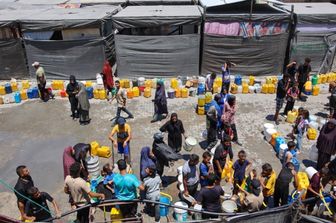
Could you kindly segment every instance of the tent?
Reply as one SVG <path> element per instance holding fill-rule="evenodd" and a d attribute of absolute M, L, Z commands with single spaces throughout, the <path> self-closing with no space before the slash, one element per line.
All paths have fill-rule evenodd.
<path fill-rule="evenodd" d="M 182 75 L 197 75 L 199 72 L 199 55 L 200 43 L 199 26 L 201 22 L 202 10 L 199 6 L 194 5 L 182 6 L 168 6 L 159 5 L 155 6 L 129 6 L 113 16 L 113 23 L 118 32 L 115 37 L 116 53 L 118 68 L 118 76 L 143 76 L 148 77 L 159 76 L 164 77 Z"/>
<path fill-rule="evenodd" d="M 253 1 L 237 0 L 230 0 L 226 5 L 222 1 L 214 0 L 200 0 L 201 4 L 205 10 L 205 18 L 203 30 L 203 48 L 201 73 L 204 74 L 211 72 L 220 73 L 222 64 L 227 60 L 234 62 L 237 66 L 232 68 L 232 73 L 246 75 L 276 75 L 282 72 L 288 51 L 287 47 L 292 27 L 291 15 L 287 11 L 279 9 L 268 4 L 258 4 Z"/>
<path fill-rule="evenodd" d="M 110 5 L 119 6 L 125 7 L 127 1 L 125 0 L 68 0 L 67 3 L 68 4 L 74 4 L 78 3 L 85 6 L 100 5 Z"/>
<path fill-rule="evenodd" d="M 297 18 L 296 35 L 291 44 L 291 59 L 299 62 L 303 62 L 305 57 L 310 57 L 311 59 L 312 71 L 320 73 L 325 73 L 331 70 L 335 59 L 336 37 L 336 5 L 329 3 L 289 3 L 282 6 L 289 11 L 293 5 L 294 7 L 294 12 Z"/>
<path fill-rule="evenodd" d="M 24 41 L 29 68 L 30 75 L 34 75 L 36 70 L 30 66 L 34 61 L 38 61 L 45 69 L 47 77 L 53 79 L 66 79 L 72 74 L 76 75 L 78 79 L 94 79 L 96 74 L 100 72 L 105 59 L 111 59 L 114 55 L 114 43 L 111 17 L 121 8 L 115 6 L 97 5 L 99 6 L 89 6 L 81 8 L 38 8 L 28 11 L 22 11 L 19 19 Z"/>
<path fill-rule="evenodd" d="M 16 20 L 16 15 L 7 10 L 0 10 L 0 79 L 21 78 L 27 78 L 28 74 L 22 40 L 20 39 L 19 28 L 18 24 Z"/>
<path fill-rule="evenodd" d="M 135 6 L 133 5 L 192 5 L 196 4 L 197 1 L 193 0 L 128 0 L 127 4 L 131 6 L 131 5 Z"/>

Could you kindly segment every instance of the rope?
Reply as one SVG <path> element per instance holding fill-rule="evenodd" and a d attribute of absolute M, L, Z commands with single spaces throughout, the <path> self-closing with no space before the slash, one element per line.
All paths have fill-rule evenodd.
<path fill-rule="evenodd" d="M 32 203 L 36 205 L 41 208 L 47 212 L 52 215 L 54 215 L 51 211 L 39 204 L 28 197 L 25 196 L 16 190 L 10 185 L 5 182 L 1 179 L 0 178 L 0 183 L 4 185 L 5 187 L 13 192 L 18 194 L 27 200 L 28 200 Z"/>

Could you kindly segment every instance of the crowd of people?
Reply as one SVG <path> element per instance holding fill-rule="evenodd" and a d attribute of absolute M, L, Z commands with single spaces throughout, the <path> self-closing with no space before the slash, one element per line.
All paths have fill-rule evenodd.
<path fill-rule="evenodd" d="M 258 173 L 245 150 L 233 151 L 232 143 L 242 146 L 239 141 L 235 119 L 237 108 L 236 97 L 229 94 L 230 84 L 229 79 L 231 66 L 235 66 L 233 62 L 226 61 L 222 68 L 222 88 L 221 93 L 215 95 L 210 107 L 206 114 L 207 144 L 201 160 L 197 154 L 191 154 L 183 166 L 182 170 L 184 190 L 180 192 L 180 197 L 191 207 L 197 204 L 202 205 L 202 209 L 213 214 L 203 214 L 202 219 L 217 218 L 222 211 L 221 204 L 221 197 L 229 191 L 224 191 L 221 185 L 226 184 L 232 184 L 232 195 L 231 199 L 235 201 L 239 210 L 253 212 L 265 209 L 287 205 L 291 182 L 296 189 L 298 185 L 298 156 L 302 150 L 302 139 L 309 124 L 309 111 L 303 108 L 299 108 L 299 114 L 293 128 L 292 132 L 288 134 L 288 148 L 281 161 L 282 167 L 278 175 L 270 163 L 264 163 Z M 64 191 L 69 197 L 69 205 L 74 208 L 79 208 L 90 202 L 90 199 L 110 199 L 115 198 L 121 201 L 130 201 L 125 204 L 119 205 L 123 218 L 135 218 L 138 211 L 138 202 L 131 202 L 138 197 L 138 191 L 141 191 L 142 198 L 153 201 L 159 201 L 162 187 L 164 167 L 168 161 L 154 153 L 155 141 L 151 149 L 148 145 L 142 148 L 140 160 L 140 181 L 134 174 L 130 173 L 131 153 L 130 142 L 132 138 L 132 132 L 130 124 L 126 123 L 126 119 L 120 116 L 121 111 L 127 113 L 129 119 L 134 117 L 126 107 L 126 94 L 118 81 L 107 84 L 107 88 L 117 87 L 114 97 L 118 105 L 116 123 L 108 137 L 123 159 L 118 160 L 116 164 L 105 164 L 101 173 L 103 180 L 94 192 L 87 183 L 90 179 L 86 157 L 91 154 L 91 145 L 83 143 L 65 149 L 63 155 L 64 181 Z M 331 160 L 331 156 L 336 153 L 336 122 L 335 118 L 336 90 L 336 85 L 334 82 L 331 86 L 330 120 L 321 128 L 317 143 L 318 154 L 317 171 L 311 178 L 307 191 L 306 198 L 310 198 L 306 204 L 308 213 L 313 214 L 323 196 L 320 192 L 329 186 L 328 191 L 333 200 L 330 206 L 336 212 L 336 159 Z M 17 173 L 19 178 L 15 187 L 15 191 L 18 199 L 18 206 L 22 220 L 41 221 L 51 218 L 48 202 L 52 204 L 58 218 L 61 212 L 55 201 L 48 193 L 39 191 L 35 186 L 26 166 L 17 166 Z M 302 98 L 303 87 L 305 82 L 309 80 L 310 66 L 310 59 L 306 58 L 305 63 L 296 70 L 296 61 L 287 65 L 288 71 L 278 83 L 277 89 L 275 121 L 278 125 L 278 117 L 286 98 L 287 102 L 284 113 L 286 114 L 293 109 L 295 100 Z M 84 85 L 71 76 L 66 90 L 68 94 L 73 118 L 80 118 L 81 124 L 89 124 L 89 105 Z M 176 113 L 172 113 L 169 119 L 158 131 L 168 133 L 168 144 L 169 152 L 177 157 L 181 151 L 183 138 L 187 138 L 183 124 Z M 154 101 L 155 109 L 152 122 L 160 121 L 166 118 L 168 114 L 166 94 L 163 83 L 158 81 Z M 154 217 L 155 222 L 160 222 L 160 209 L 158 204 L 146 204 L 144 212 Z M 90 207 L 80 209 L 77 213 L 77 222 L 90 222 Z M 215 75 L 210 73 L 206 80 L 206 89 L 212 93 Z M 110 73 L 109 69 L 104 66 L 103 72 Z M 336 214 L 332 217 L 336 220 Z"/>

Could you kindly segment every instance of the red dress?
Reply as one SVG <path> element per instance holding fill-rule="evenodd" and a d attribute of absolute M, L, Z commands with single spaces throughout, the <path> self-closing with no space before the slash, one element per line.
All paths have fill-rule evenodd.
<path fill-rule="evenodd" d="M 106 88 L 111 88 L 115 85 L 114 84 L 112 73 L 112 69 L 108 61 L 105 61 L 104 64 L 102 72 L 103 76 L 104 86 Z"/>

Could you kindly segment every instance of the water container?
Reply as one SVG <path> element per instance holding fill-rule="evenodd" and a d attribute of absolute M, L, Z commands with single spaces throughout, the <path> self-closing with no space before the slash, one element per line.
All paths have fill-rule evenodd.
<path fill-rule="evenodd" d="M 27 95 L 29 99 L 33 99 L 34 97 L 33 93 L 33 89 L 28 89 L 27 91 Z"/>
<path fill-rule="evenodd" d="M 234 83 L 239 86 L 240 85 L 242 85 L 242 77 L 240 75 L 236 75 L 238 76 L 235 76 L 235 80 Z"/>
<path fill-rule="evenodd" d="M 97 149 L 97 156 L 105 158 L 107 158 L 111 157 L 112 153 L 111 155 L 111 151 L 110 147 L 106 146 L 103 146 Z"/>
<path fill-rule="evenodd" d="M 237 205 L 235 201 L 231 200 L 225 200 L 224 202 L 223 200 L 222 206 L 222 210 L 226 213 L 234 213 L 237 209 Z"/>
<path fill-rule="evenodd" d="M 197 92 L 196 93 L 197 89 L 192 87 L 190 88 L 189 89 L 189 96 L 194 97 L 195 97 Z"/>
<path fill-rule="evenodd" d="M 151 88 L 147 87 L 146 87 L 144 91 L 144 97 L 146 98 L 150 98 L 151 96 Z"/>
<path fill-rule="evenodd" d="M 205 104 L 205 96 L 203 95 L 199 95 L 198 98 L 198 106 L 203 107 Z"/>
<path fill-rule="evenodd" d="M 312 95 L 314 96 L 317 96 L 318 95 L 320 91 L 320 87 L 318 85 L 316 85 L 314 86 L 313 87 Z"/>
<path fill-rule="evenodd" d="M 274 129 L 275 127 L 273 124 L 269 123 L 264 123 L 263 128 L 265 129 L 263 130 L 264 134 L 266 133 L 267 129 Z"/>
<path fill-rule="evenodd" d="M 286 121 L 289 123 L 294 123 L 297 117 L 297 113 L 292 111 L 289 111 L 287 115 Z"/>
<path fill-rule="evenodd" d="M 318 83 L 318 79 L 317 75 L 314 75 L 312 78 L 312 85 L 317 85 Z"/>
<path fill-rule="evenodd" d="M 315 115 L 310 115 L 309 117 L 309 121 L 312 122 L 317 122 L 317 116 Z"/>
<path fill-rule="evenodd" d="M 188 215 L 187 211 L 182 209 L 176 208 L 174 208 L 174 217 L 177 222 L 186 222 L 187 220 Z M 181 201 L 174 203 L 174 206 L 182 207 L 184 208 L 188 208 L 188 205 L 184 202 Z"/>
<path fill-rule="evenodd" d="M 88 171 L 90 176 L 93 178 L 98 178 L 96 177 L 100 176 L 100 175 L 99 158 L 96 156 L 90 156 L 86 158 L 87 166 Z"/>
<path fill-rule="evenodd" d="M 305 171 L 307 174 L 310 180 L 314 174 L 318 172 L 317 171 L 314 167 L 309 166 L 311 167 L 307 167 L 305 170 Z"/>
<path fill-rule="evenodd" d="M 321 82 L 322 84 L 326 83 L 326 79 L 327 79 L 325 74 L 321 74 L 320 76 Z"/>
<path fill-rule="evenodd" d="M 188 93 L 189 93 L 187 88 L 183 88 L 181 92 L 181 97 L 183 98 L 187 98 L 188 97 Z"/>
<path fill-rule="evenodd" d="M 137 79 L 133 79 L 132 81 L 131 79 L 131 84 L 132 86 L 130 87 L 138 87 L 138 80 Z"/>
<path fill-rule="evenodd" d="M 207 79 L 201 76 L 199 76 L 198 79 L 198 83 L 200 84 L 204 84 L 205 85 L 206 80 Z"/>
<path fill-rule="evenodd" d="M 266 84 L 271 84 L 272 82 L 272 78 L 270 77 L 266 77 Z"/>
<path fill-rule="evenodd" d="M 133 97 L 139 97 L 140 95 L 140 91 L 138 87 L 134 87 L 132 88 L 133 92 Z"/>
<path fill-rule="evenodd" d="M 171 85 L 169 86 L 173 89 L 177 89 L 179 87 L 178 80 L 176 78 L 172 78 L 171 81 Z"/>
<path fill-rule="evenodd" d="M 85 86 L 87 88 L 92 87 L 92 81 L 86 81 Z"/>
<path fill-rule="evenodd" d="M 265 134 L 265 138 L 267 142 L 270 142 L 272 138 L 272 135 L 275 133 L 277 133 L 277 130 L 269 128 L 270 129 L 267 129 L 265 133 L 263 134 Z"/>
<path fill-rule="evenodd" d="M 249 76 L 249 86 L 253 86 L 255 83 L 255 77 L 253 76 Z"/>
<path fill-rule="evenodd" d="M 58 86 L 57 83 L 58 81 L 57 80 L 53 80 L 51 84 L 53 90 L 58 90 Z"/>
<path fill-rule="evenodd" d="M 99 99 L 99 90 L 97 89 L 96 88 L 93 92 L 94 99 Z"/>
<path fill-rule="evenodd" d="M 310 93 L 308 92 L 312 92 L 312 82 L 311 81 L 307 81 L 304 86 L 305 88 L 305 92 Z"/>
<path fill-rule="evenodd" d="M 14 93 L 14 97 L 15 103 L 20 103 L 21 101 L 21 97 L 19 92 L 15 92 L 17 93 Z"/>
<path fill-rule="evenodd" d="M 67 93 L 63 90 L 61 90 L 60 93 L 60 95 L 62 98 L 67 97 Z"/>
<path fill-rule="evenodd" d="M 287 152 L 288 148 L 288 147 L 286 143 L 282 143 L 284 144 L 280 144 L 279 149 L 279 154 L 278 152 L 279 156 L 279 159 L 282 160 L 283 160 L 285 153 L 286 150 Z"/>
<path fill-rule="evenodd" d="M 221 86 L 220 86 L 215 83 L 213 85 L 213 92 L 214 94 L 222 92 L 221 91 Z"/>
<path fill-rule="evenodd" d="M 35 88 L 32 88 L 33 98 L 39 98 L 39 91 L 37 87 L 33 87 Z"/>
<path fill-rule="evenodd" d="M 4 86 L 0 86 L 0 95 L 5 95 L 6 93 L 6 91 Z"/>
<path fill-rule="evenodd" d="M 207 104 L 211 102 L 212 100 L 212 96 L 211 92 L 207 92 L 205 95 L 205 103 Z"/>
<path fill-rule="evenodd" d="M 139 77 L 137 81 L 139 87 L 140 86 L 145 86 L 145 78 L 143 77 Z"/>
<path fill-rule="evenodd" d="M 4 100 L 3 97 L 0 97 L 0 105 L 3 104 L 4 104 Z"/>
<path fill-rule="evenodd" d="M 20 94 L 22 100 L 27 100 L 28 98 L 27 94 L 27 90 L 22 90 L 21 89 Z"/>
<path fill-rule="evenodd" d="M 91 147 L 91 154 L 94 156 L 98 155 L 97 154 L 98 149 L 100 146 L 98 142 L 97 141 L 93 141 L 90 143 Z"/>
<path fill-rule="evenodd" d="M 165 205 L 160 204 L 160 216 L 163 217 L 168 216 L 169 212 L 169 207 Z M 171 200 L 172 200 L 170 197 L 166 196 L 162 193 L 160 197 L 160 203 L 166 204 L 170 205 L 171 204 Z"/>
<path fill-rule="evenodd" d="M 242 93 L 244 94 L 248 94 L 249 92 L 249 88 L 248 84 L 244 83 L 242 85 Z"/>
<path fill-rule="evenodd" d="M 168 98 L 173 99 L 175 98 L 175 90 L 173 89 L 169 89 L 168 92 Z"/>
<path fill-rule="evenodd" d="M 214 82 L 214 84 L 216 84 L 220 89 L 222 86 L 222 79 L 220 78 L 216 78 Z"/>
<path fill-rule="evenodd" d="M 199 84 L 197 90 L 197 95 L 200 95 L 205 94 L 205 85 L 203 84 Z"/>
<path fill-rule="evenodd" d="M 329 86 L 324 84 L 322 85 L 320 85 L 320 93 L 323 94 L 328 94 L 329 92 Z"/>
<path fill-rule="evenodd" d="M 125 79 L 124 81 L 123 79 L 123 88 L 130 88 L 130 80 L 129 79 Z"/>
<path fill-rule="evenodd" d="M 23 80 L 22 83 L 22 89 L 29 89 L 30 85 L 29 81 L 27 80 Z"/>
<path fill-rule="evenodd" d="M 132 89 L 128 88 L 130 89 L 127 89 L 127 97 L 128 99 L 132 99 L 133 97 L 133 93 Z"/>
<path fill-rule="evenodd" d="M 18 91 L 18 83 L 16 82 L 11 82 L 11 87 L 13 92 Z"/>
<path fill-rule="evenodd" d="M 257 93 L 261 93 L 261 88 L 260 84 L 255 84 L 254 86 L 256 94 Z"/>
<path fill-rule="evenodd" d="M 274 148 L 276 144 L 276 139 L 281 136 L 280 135 L 279 133 L 274 133 L 274 135 L 273 133 L 270 141 L 270 143 Z"/>
<path fill-rule="evenodd" d="M 309 140 L 315 140 L 317 137 L 317 130 L 313 128 L 309 127 L 311 128 L 308 128 L 307 132 L 307 136 Z"/>
<path fill-rule="evenodd" d="M 237 94 L 238 92 L 238 85 L 234 84 L 232 84 L 231 87 L 231 91 L 229 91 L 233 94 Z"/>
<path fill-rule="evenodd" d="M 110 214 L 110 218 L 112 223 L 121 223 L 123 222 L 119 219 L 123 219 L 123 216 L 120 209 L 116 207 L 119 207 L 117 206 L 113 207 L 112 208 Z"/>
<path fill-rule="evenodd" d="M 99 89 L 99 99 L 103 100 L 106 99 L 106 93 L 105 89 L 101 89 L 100 91 Z"/>
<path fill-rule="evenodd" d="M 308 174 L 305 172 L 301 172 L 301 171 L 297 173 L 297 191 L 301 191 L 303 190 L 307 191 L 307 187 L 308 188 L 310 183 L 309 180 Z M 305 195 L 303 195 L 303 200 L 305 197 Z"/>
<path fill-rule="evenodd" d="M 255 87 L 254 86 L 250 86 L 248 87 L 249 93 L 253 94 L 254 92 L 255 94 Z"/>
<path fill-rule="evenodd" d="M 311 147 L 309 151 L 309 159 L 312 161 L 316 162 L 318 159 L 318 150 L 316 146 L 316 143 L 314 143 Z"/>
<path fill-rule="evenodd" d="M 269 84 L 268 87 L 268 93 L 270 94 L 274 94 L 276 89 L 275 90 L 275 85 L 273 84 Z"/>
<path fill-rule="evenodd" d="M 286 144 L 286 142 L 284 138 L 280 136 L 281 137 L 277 137 L 276 139 L 275 148 L 276 153 L 279 154 L 280 150 L 280 145 L 285 144 Z"/>
<path fill-rule="evenodd" d="M 177 98 L 181 98 L 182 97 L 181 93 L 182 95 L 182 91 L 181 88 L 177 88 L 176 90 L 175 88 L 175 97 Z"/>
<path fill-rule="evenodd" d="M 140 95 L 144 92 L 145 86 L 140 86 L 138 87 L 139 89 Z"/>
<path fill-rule="evenodd" d="M 91 87 L 88 87 L 86 88 L 88 99 L 92 99 L 94 97 L 93 88 L 94 87 L 89 86 Z"/>
<path fill-rule="evenodd" d="M 205 107 L 199 106 L 198 105 L 197 110 L 198 115 L 205 115 Z"/>
<path fill-rule="evenodd" d="M 267 84 L 263 84 L 261 89 L 261 93 L 265 94 L 269 94 L 268 93 L 269 89 L 268 91 L 269 85 Z"/>
<path fill-rule="evenodd" d="M 12 89 L 10 84 L 8 83 L 6 83 L 5 86 L 5 90 L 6 94 L 8 94 L 12 93 Z"/>

